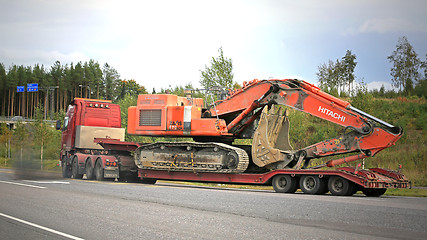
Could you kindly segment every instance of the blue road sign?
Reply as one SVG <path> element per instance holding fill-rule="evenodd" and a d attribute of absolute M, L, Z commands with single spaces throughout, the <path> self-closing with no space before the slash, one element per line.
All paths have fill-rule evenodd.
<path fill-rule="evenodd" d="M 25 92 L 25 86 L 17 86 L 17 92 Z"/>
<path fill-rule="evenodd" d="M 38 83 L 33 83 L 31 84 L 27 84 L 27 91 L 30 92 L 37 92 L 38 90 Z"/>

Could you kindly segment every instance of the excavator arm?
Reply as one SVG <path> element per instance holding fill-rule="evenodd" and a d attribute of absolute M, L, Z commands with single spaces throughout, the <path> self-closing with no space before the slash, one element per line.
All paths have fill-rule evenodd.
<path fill-rule="evenodd" d="M 311 159 L 341 154 L 352 153 L 356 154 L 344 158 L 330 161 L 314 168 L 330 167 L 372 156 L 384 149 L 393 145 L 402 136 L 402 128 L 394 126 L 353 107 L 347 102 L 332 96 L 322 91 L 317 87 L 304 81 L 292 79 L 255 80 L 244 84 L 243 88 L 232 92 L 227 98 L 216 102 L 214 107 L 209 110 L 210 117 L 217 117 L 226 120 L 228 133 L 232 133 L 235 138 L 242 137 L 242 133 L 257 119 L 259 119 L 258 126 L 252 136 L 253 140 L 252 149 L 252 161 L 260 167 L 266 167 L 272 169 L 277 169 L 293 167 L 298 168 L 303 168 L 307 167 Z M 299 150 L 293 150 L 289 143 L 289 122 L 285 113 L 280 108 L 277 112 L 274 107 L 276 105 L 287 106 L 340 125 L 344 127 L 344 134 L 335 138 L 323 141 Z"/>

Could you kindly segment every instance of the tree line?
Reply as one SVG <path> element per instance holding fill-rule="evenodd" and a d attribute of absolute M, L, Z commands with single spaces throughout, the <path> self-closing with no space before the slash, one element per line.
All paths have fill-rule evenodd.
<path fill-rule="evenodd" d="M 35 108 L 39 106 L 43 107 L 45 119 L 49 112 L 54 112 L 65 111 L 69 103 L 76 97 L 115 100 L 124 97 L 126 93 L 137 94 L 146 93 L 146 89 L 134 80 L 122 80 L 116 69 L 106 63 L 102 66 L 94 60 L 63 65 L 57 60 L 50 69 L 38 64 L 33 66 L 13 65 L 6 69 L 3 63 L 0 63 L 0 92 L 2 96 L 0 99 L 1 113 L 2 116 L 19 116 L 31 118 L 35 117 Z M 38 92 L 27 92 L 27 84 L 33 84 L 38 83 Z M 24 86 L 25 92 L 17 92 L 17 86 Z"/>
<path fill-rule="evenodd" d="M 392 65 L 390 72 L 393 87 L 398 88 L 398 91 L 390 90 L 386 91 L 383 85 L 379 90 L 375 89 L 370 91 L 377 97 L 390 97 L 418 95 L 420 97 L 427 97 L 427 53 L 425 61 L 422 61 L 406 37 L 404 35 L 398 39 L 397 47 L 387 59 Z M 355 87 L 355 77 L 354 70 L 357 64 L 356 59 L 356 55 L 351 52 L 351 50 L 347 50 L 345 56 L 334 61 L 331 60 L 318 66 L 317 78 L 321 89 L 333 95 L 347 96 L 354 95 L 357 90 Z M 363 84 L 363 77 L 360 82 Z"/>
<path fill-rule="evenodd" d="M 1 116 L 20 116 L 34 118 L 36 105 L 43 107 L 45 119 L 48 112 L 52 113 L 61 111 L 65 111 L 70 101 L 76 97 L 116 100 L 122 99 L 126 94 L 137 95 L 147 93 L 146 89 L 134 80 L 120 80 L 120 73 L 107 63 L 101 66 L 98 62 L 91 60 L 87 62 L 81 62 L 62 65 L 58 60 L 50 69 L 38 64 L 33 66 L 13 65 L 6 70 L 4 64 L 0 62 L 0 93 L 4 96 L 0 98 Z M 427 54 L 425 62 L 420 59 L 407 38 L 404 36 L 399 39 L 395 50 L 387 58 L 392 65 L 390 73 L 393 86 L 399 89 L 398 92 L 385 90 L 383 86 L 380 90 L 373 90 L 372 93 L 379 97 L 394 97 L 398 95 L 415 95 L 427 97 Z M 358 90 L 354 70 L 357 65 L 356 56 L 348 49 L 344 57 L 334 61 L 330 60 L 318 66 L 317 79 L 321 89 L 333 95 L 347 96 L 356 94 Z M 224 88 L 232 89 L 241 87 L 234 80 L 232 59 L 224 57 L 222 48 L 218 48 L 219 57 L 212 57 L 210 65 L 201 70 L 200 83 L 204 89 L 216 90 L 216 94 L 224 94 Z M 179 95 L 184 95 L 185 89 L 194 87 L 190 84 L 183 86 L 177 86 L 173 89 L 161 89 L 159 93 L 173 93 Z M 17 86 L 25 86 L 30 83 L 39 83 L 39 92 L 17 92 Z M 218 96 L 210 97 L 203 92 L 198 92 L 197 97 L 203 97 L 210 102 L 216 100 Z M 156 93 L 154 89 L 152 93 Z"/>

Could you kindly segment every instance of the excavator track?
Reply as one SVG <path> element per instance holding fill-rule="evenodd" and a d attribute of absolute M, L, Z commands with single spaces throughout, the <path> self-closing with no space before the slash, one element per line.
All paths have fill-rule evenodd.
<path fill-rule="evenodd" d="M 147 144 L 136 149 L 135 154 L 135 162 L 138 167 L 142 169 L 176 171 L 230 173 L 241 173 L 245 171 L 249 164 L 249 158 L 245 150 L 240 148 L 221 143 L 209 143 L 187 142 L 159 142 L 157 143 Z"/>

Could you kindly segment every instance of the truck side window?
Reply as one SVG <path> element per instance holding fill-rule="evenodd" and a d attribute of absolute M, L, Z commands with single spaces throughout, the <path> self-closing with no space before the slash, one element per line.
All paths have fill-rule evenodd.
<path fill-rule="evenodd" d="M 68 126 L 69 121 L 69 117 L 65 117 L 64 120 L 64 125 L 63 129 L 66 130 Z"/>

